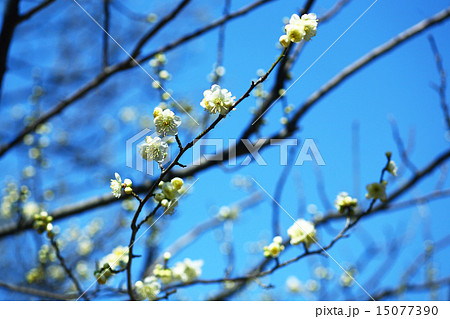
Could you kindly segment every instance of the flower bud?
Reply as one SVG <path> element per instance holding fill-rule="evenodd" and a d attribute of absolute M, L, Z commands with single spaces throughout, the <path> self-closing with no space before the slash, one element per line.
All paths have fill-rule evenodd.
<path fill-rule="evenodd" d="M 165 200 L 165 195 L 162 193 L 158 193 L 156 194 L 155 195 L 155 200 L 159 202 L 163 200 L 164 198 Z"/>
<path fill-rule="evenodd" d="M 282 35 L 279 39 L 280 44 L 284 47 L 288 47 L 291 41 L 290 40 L 288 36 L 286 35 Z"/>
<path fill-rule="evenodd" d="M 169 205 L 169 201 L 167 199 L 163 199 L 161 202 L 161 206 L 165 207 L 166 209 Z"/>
<path fill-rule="evenodd" d="M 125 179 L 124 182 L 125 187 L 132 187 L 132 181 L 129 179 Z"/>
<path fill-rule="evenodd" d="M 176 177 L 172 179 L 171 182 L 175 189 L 180 190 L 184 183 L 183 179 L 179 178 L 180 177 Z"/>

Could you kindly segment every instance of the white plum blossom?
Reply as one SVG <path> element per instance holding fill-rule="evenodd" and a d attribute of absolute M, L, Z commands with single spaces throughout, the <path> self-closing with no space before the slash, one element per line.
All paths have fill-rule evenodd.
<path fill-rule="evenodd" d="M 303 23 L 304 27 L 305 35 L 303 39 L 306 41 L 308 41 L 313 37 L 316 35 L 317 30 L 318 20 L 316 14 L 312 13 L 308 13 L 310 14 L 303 14 L 301 18 L 301 20 Z"/>
<path fill-rule="evenodd" d="M 201 275 L 202 271 L 201 267 L 203 266 L 203 260 L 197 260 L 193 261 L 187 257 L 183 262 L 177 262 L 172 269 L 173 275 L 176 280 L 180 280 L 182 282 L 190 282 L 196 279 Z"/>
<path fill-rule="evenodd" d="M 171 184 L 173 185 L 175 189 L 180 190 L 182 187 L 184 183 L 183 179 L 179 178 L 180 177 L 176 177 L 171 180 Z"/>
<path fill-rule="evenodd" d="M 357 205 L 357 199 L 355 198 L 350 197 L 346 192 L 342 192 L 337 195 L 335 202 L 334 203 L 334 204 L 337 210 L 341 213 L 352 213 L 356 207 Z"/>
<path fill-rule="evenodd" d="M 286 35 L 279 38 L 279 40 L 281 45 L 285 47 L 289 46 L 289 42 L 294 42 L 296 43 L 302 40 L 308 41 L 317 34 L 317 30 L 318 20 L 316 14 L 312 13 L 307 14 L 303 14 L 300 18 L 297 14 L 293 14 L 285 28 Z"/>
<path fill-rule="evenodd" d="M 150 136 L 145 137 L 145 143 L 140 146 L 140 153 L 143 158 L 147 160 L 154 160 L 157 162 L 162 162 L 167 155 L 168 148 L 168 144 L 158 137 L 153 138 Z"/>
<path fill-rule="evenodd" d="M 287 278 L 286 283 L 287 290 L 291 293 L 298 293 L 302 291 L 302 284 L 300 280 L 296 277 L 295 276 L 291 276 Z"/>
<path fill-rule="evenodd" d="M 290 241 L 291 245 L 297 245 L 303 242 L 307 248 L 315 241 L 316 231 L 314 224 L 310 222 L 303 219 L 298 219 L 288 230 L 288 234 L 291 240 Z"/>
<path fill-rule="evenodd" d="M 156 280 L 158 279 L 154 276 L 148 276 L 142 281 L 137 281 L 135 284 L 135 289 L 140 299 L 143 299 L 154 300 L 159 293 L 161 289 L 161 284 Z"/>
<path fill-rule="evenodd" d="M 234 103 L 235 97 L 232 97 L 232 94 L 226 89 L 222 89 L 218 84 L 212 85 L 210 90 L 205 90 L 203 94 L 204 98 L 200 104 L 205 110 L 212 114 L 218 113 L 221 115 L 226 115 Z"/>
<path fill-rule="evenodd" d="M 157 106 L 153 113 L 154 119 L 154 123 L 156 128 L 156 132 L 160 135 L 165 136 L 178 134 L 178 128 L 181 124 L 181 117 L 175 116 L 174 112 L 168 109 L 163 110 Z"/>
<path fill-rule="evenodd" d="M 165 208 L 164 213 L 171 215 L 174 213 L 174 209 L 178 206 L 178 200 L 183 192 L 183 188 L 184 182 L 182 178 L 175 177 L 169 182 L 161 181 L 158 186 L 161 190 L 161 192 L 155 194 L 154 198 L 156 202 L 160 202 L 161 206 Z"/>
<path fill-rule="evenodd" d="M 285 249 L 284 245 L 282 245 L 282 238 L 281 236 L 277 236 L 273 238 L 273 242 L 268 246 L 265 246 L 264 249 L 264 256 L 267 257 L 277 258 L 281 252 Z"/>
<path fill-rule="evenodd" d="M 397 176 L 397 171 L 398 169 L 396 163 L 394 161 L 390 160 L 388 164 L 386 169 L 387 169 L 388 172 L 394 176 Z"/>
<path fill-rule="evenodd" d="M 100 266 L 102 267 L 106 264 L 108 264 L 111 268 L 112 269 L 123 269 L 126 265 L 128 262 L 129 257 L 128 256 L 128 247 L 120 246 L 118 246 L 109 254 L 103 258 L 100 262 Z"/>
<path fill-rule="evenodd" d="M 120 176 L 116 171 L 115 175 L 115 179 L 111 179 L 110 187 L 114 196 L 120 199 L 122 186 L 122 181 Z"/>
<path fill-rule="evenodd" d="M 36 202 L 32 201 L 25 203 L 23 207 L 23 214 L 25 218 L 29 219 L 40 212 L 40 208 L 38 204 Z"/>
<path fill-rule="evenodd" d="M 231 207 L 227 206 L 222 206 L 220 208 L 217 216 L 219 220 L 232 220 L 236 219 L 239 215 L 239 213 L 240 209 L 236 206 Z"/>
<path fill-rule="evenodd" d="M 304 38 L 305 34 L 305 30 L 303 22 L 297 14 L 293 14 L 290 19 L 289 22 L 285 27 L 286 34 L 290 41 L 293 42 L 299 42 Z"/>
<path fill-rule="evenodd" d="M 154 276 L 155 276 L 159 279 L 160 279 L 163 284 L 168 284 L 174 281 L 172 270 L 169 268 L 164 268 L 164 266 L 160 264 L 156 264 L 154 269 L 153 272 Z"/>
<path fill-rule="evenodd" d="M 383 181 L 380 183 L 372 183 L 367 185 L 366 188 L 368 192 L 366 195 L 367 200 L 368 199 L 379 199 L 382 201 L 386 201 L 387 196 L 386 193 L 386 189 L 387 181 Z"/>

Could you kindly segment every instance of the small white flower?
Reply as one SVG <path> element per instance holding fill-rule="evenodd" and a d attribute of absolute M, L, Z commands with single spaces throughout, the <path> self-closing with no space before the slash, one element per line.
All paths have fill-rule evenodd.
<path fill-rule="evenodd" d="M 298 293 L 302 291 L 302 286 L 301 282 L 298 278 L 294 276 L 291 276 L 287 278 L 286 283 L 287 290 L 291 293 Z"/>
<path fill-rule="evenodd" d="M 308 13 L 310 14 L 303 14 L 301 18 L 302 21 L 304 26 L 305 35 L 303 39 L 306 41 L 308 41 L 313 37 L 316 35 L 317 30 L 318 20 L 316 14 L 312 13 Z"/>
<path fill-rule="evenodd" d="M 147 160 L 154 160 L 157 162 L 162 162 L 167 155 L 168 148 L 168 144 L 161 140 L 162 139 L 158 137 L 152 138 L 151 136 L 147 136 L 145 139 L 145 143 L 140 146 L 140 153 L 143 158 Z"/>
<path fill-rule="evenodd" d="M 183 282 L 190 282 L 194 280 L 200 276 L 202 272 L 203 260 L 198 260 L 192 261 L 191 259 L 187 258 L 182 262 L 180 262 L 176 263 L 172 270 L 174 278 Z"/>
<path fill-rule="evenodd" d="M 116 172 L 115 175 L 115 179 L 111 179 L 110 187 L 114 196 L 118 198 L 121 196 L 122 182 L 120 175 Z"/>
<path fill-rule="evenodd" d="M 341 213 L 352 213 L 356 207 L 357 205 L 357 199 L 355 198 L 350 197 L 346 192 L 342 192 L 337 195 L 335 202 L 334 203 L 334 204 L 337 210 Z"/>
<path fill-rule="evenodd" d="M 277 258 L 281 252 L 285 249 L 284 245 L 282 245 L 282 238 L 279 236 L 277 236 L 273 238 L 273 242 L 268 246 L 265 246 L 264 249 L 264 256 L 267 257 Z"/>
<path fill-rule="evenodd" d="M 39 213 L 40 212 L 40 208 L 38 204 L 36 202 L 32 201 L 31 202 L 27 202 L 23 207 L 23 214 L 25 218 L 30 219 L 35 215 Z"/>
<path fill-rule="evenodd" d="M 368 192 L 365 197 L 368 199 L 374 198 L 372 199 L 379 199 L 382 201 L 386 201 L 387 196 L 386 193 L 386 189 L 387 181 L 383 181 L 380 183 L 372 183 L 367 185 L 366 188 Z"/>
<path fill-rule="evenodd" d="M 184 183 L 183 179 L 179 178 L 180 177 L 176 177 L 171 180 L 171 184 L 176 188 L 174 189 L 180 190 Z"/>
<path fill-rule="evenodd" d="M 397 176 L 397 172 L 398 168 L 395 162 L 391 160 L 390 160 L 387 166 L 387 171 L 394 176 Z"/>
<path fill-rule="evenodd" d="M 155 276 L 150 276 L 145 278 L 143 282 L 141 281 L 136 282 L 135 287 L 136 292 L 140 298 L 141 299 L 143 299 L 154 300 L 159 293 L 161 288 L 160 284 Z"/>
<path fill-rule="evenodd" d="M 170 75 L 168 71 L 164 70 L 161 70 L 159 73 L 159 77 L 164 80 L 166 80 L 170 79 Z"/>
<path fill-rule="evenodd" d="M 226 115 L 234 103 L 235 97 L 232 97 L 232 94 L 226 89 L 222 89 L 218 84 L 213 84 L 210 90 L 205 90 L 203 94 L 204 98 L 200 104 L 205 110 L 212 114 L 218 113 L 222 115 Z"/>
<path fill-rule="evenodd" d="M 154 269 L 153 272 L 154 276 L 155 276 L 160 279 L 163 284 L 168 284 L 174 281 L 172 270 L 169 268 L 164 268 L 164 266 L 160 264 L 156 264 Z"/>
<path fill-rule="evenodd" d="M 126 265 L 128 262 L 128 247 L 120 246 L 118 246 L 109 254 L 100 260 L 100 267 L 102 267 L 106 264 L 110 264 L 108 265 L 113 269 L 123 269 Z"/>
<path fill-rule="evenodd" d="M 290 19 L 289 23 L 285 27 L 286 34 L 290 41 L 293 42 L 299 42 L 303 39 L 305 35 L 305 31 L 304 24 L 300 18 L 297 14 L 293 14 Z"/>
<path fill-rule="evenodd" d="M 282 35 L 279 39 L 280 44 L 284 47 L 288 47 L 291 41 L 290 40 L 288 36 L 286 35 Z"/>
<path fill-rule="evenodd" d="M 127 179 L 124 180 L 123 183 L 125 186 L 126 187 L 132 187 L 132 182 L 131 180 L 127 178 Z"/>
<path fill-rule="evenodd" d="M 291 239 L 290 241 L 291 245 L 297 245 L 303 242 L 307 248 L 315 241 L 316 231 L 314 224 L 303 219 L 298 219 L 288 230 L 288 234 Z"/>
<path fill-rule="evenodd" d="M 217 216 L 219 220 L 233 220 L 237 218 L 239 214 L 239 208 L 235 206 L 233 207 L 226 206 L 222 206 L 219 210 L 218 215 L 219 216 Z"/>
<path fill-rule="evenodd" d="M 181 123 L 181 118 L 175 115 L 171 110 L 167 109 L 163 111 L 158 107 L 153 111 L 154 117 L 154 123 L 156 128 L 156 132 L 160 135 L 164 136 L 171 135 L 176 135 L 178 132 L 178 127 Z"/>
<path fill-rule="evenodd" d="M 290 19 L 288 24 L 285 27 L 286 34 L 287 38 L 280 38 L 280 43 L 284 46 L 286 45 L 281 42 L 285 42 L 289 41 L 294 42 L 299 42 L 302 40 L 308 41 L 316 35 L 318 22 L 317 16 L 313 13 L 308 13 L 310 14 L 305 14 L 300 18 L 297 14 L 293 14 Z"/>

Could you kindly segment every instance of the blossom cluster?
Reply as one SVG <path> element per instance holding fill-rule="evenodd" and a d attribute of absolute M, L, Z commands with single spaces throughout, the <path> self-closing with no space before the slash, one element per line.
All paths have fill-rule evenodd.
<path fill-rule="evenodd" d="M 152 138 L 151 136 L 145 136 L 145 143 L 141 145 L 139 150 L 141 155 L 145 160 L 149 161 L 153 160 L 160 163 L 166 158 L 168 149 L 169 147 L 167 143 L 163 141 L 160 137 L 156 137 Z"/>
<path fill-rule="evenodd" d="M 273 242 L 268 246 L 265 246 L 264 249 L 264 256 L 267 257 L 277 258 L 281 252 L 285 249 L 284 245 L 282 245 L 282 238 L 281 236 L 277 236 L 273 238 Z"/>
<path fill-rule="evenodd" d="M 358 203 L 357 199 L 355 198 L 350 197 L 347 192 L 342 192 L 337 195 L 335 202 L 334 203 L 334 204 L 339 213 L 344 214 L 350 214 L 354 213 L 355 208 L 357 207 Z"/>
<path fill-rule="evenodd" d="M 158 264 L 154 267 L 153 273 L 156 277 L 160 278 L 163 283 L 166 284 L 179 281 L 186 283 L 191 282 L 196 279 L 200 276 L 202 272 L 203 260 L 192 260 L 188 258 L 181 262 L 177 262 L 172 268 L 168 268 L 164 265 Z"/>
<path fill-rule="evenodd" d="M 386 190 L 387 181 L 384 180 L 379 183 L 375 182 L 375 183 L 368 184 L 366 187 L 367 191 L 366 198 L 369 199 L 374 199 L 374 200 L 378 199 L 384 202 L 387 199 Z"/>
<path fill-rule="evenodd" d="M 298 219 L 288 230 L 287 232 L 290 239 L 290 245 L 298 245 L 301 243 L 303 243 L 307 249 L 312 243 L 316 242 L 316 230 L 314 224 L 310 222 L 303 219 Z M 264 256 L 266 257 L 277 258 L 285 248 L 283 241 L 281 236 L 276 236 L 270 245 L 264 247 Z"/>
<path fill-rule="evenodd" d="M 308 14 L 303 14 L 300 18 L 297 14 L 293 14 L 290 19 L 288 24 L 285 26 L 285 30 L 286 34 L 281 36 L 279 40 L 280 44 L 284 47 L 287 47 L 292 42 L 298 43 L 302 40 L 308 41 L 316 35 L 318 22 L 317 16 L 313 12 Z"/>
<path fill-rule="evenodd" d="M 132 182 L 130 179 L 126 179 L 122 182 L 121 176 L 116 172 L 115 175 L 115 179 L 111 179 L 110 186 L 112 192 L 115 197 L 120 198 L 122 189 L 124 189 L 125 194 L 130 194 L 133 192 L 132 187 Z"/>
<path fill-rule="evenodd" d="M 238 218 L 240 209 L 236 206 L 231 207 L 227 206 L 223 206 L 221 207 L 220 208 L 217 217 L 220 220 L 233 220 L 237 218 Z"/>
<path fill-rule="evenodd" d="M 223 89 L 218 85 L 214 83 L 209 90 L 205 90 L 203 94 L 204 98 L 202 100 L 200 104 L 205 110 L 212 114 L 218 113 L 223 116 L 227 114 L 233 105 L 235 99 L 232 95 L 227 89 Z"/>
<path fill-rule="evenodd" d="M 302 243 L 308 248 L 312 243 L 316 242 L 316 230 L 314 224 L 310 222 L 303 219 L 298 219 L 288 230 L 288 234 L 290 238 L 290 245 L 297 245 Z"/>
<path fill-rule="evenodd" d="M 162 108 L 156 107 L 153 112 L 154 122 L 156 128 L 156 132 L 160 135 L 165 136 L 178 135 L 178 128 L 181 124 L 181 118 L 177 116 L 176 117 L 174 112 L 168 109 L 163 110 Z"/>
<path fill-rule="evenodd" d="M 47 237 L 51 239 L 54 235 L 53 230 L 53 225 L 51 222 L 53 221 L 53 217 L 49 216 L 47 212 L 44 211 L 40 213 L 35 215 L 34 216 L 34 222 L 33 226 L 37 231 L 40 234 L 47 232 Z"/>
<path fill-rule="evenodd" d="M 135 284 L 135 290 L 139 298 L 139 299 L 144 300 L 146 299 L 151 300 L 155 300 L 157 295 L 159 294 L 161 287 L 160 283 L 158 282 L 156 277 L 154 276 L 148 276 L 142 281 L 137 281 Z"/>
<path fill-rule="evenodd" d="M 102 267 L 94 272 L 95 277 L 96 276 L 98 283 L 105 284 L 108 278 L 111 277 L 114 271 L 119 271 L 125 268 L 128 262 L 129 258 L 129 252 L 128 247 L 120 246 L 114 248 L 112 252 L 100 260 L 100 264 Z"/>
<path fill-rule="evenodd" d="M 160 202 L 161 206 L 165 208 L 165 213 L 172 215 L 176 206 L 178 205 L 178 199 L 181 194 L 185 191 L 184 183 L 183 179 L 178 177 L 174 177 L 170 182 L 166 182 L 162 181 L 158 184 L 158 188 L 162 190 L 155 194 L 154 197 L 155 201 Z"/>

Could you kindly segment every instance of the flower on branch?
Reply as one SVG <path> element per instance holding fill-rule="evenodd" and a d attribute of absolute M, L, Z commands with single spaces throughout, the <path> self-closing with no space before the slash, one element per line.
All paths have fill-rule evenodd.
<path fill-rule="evenodd" d="M 335 202 L 334 203 L 334 204 L 337 210 L 342 214 L 349 213 L 353 213 L 355 208 L 357 207 L 357 199 L 355 198 L 350 197 L 346 192 L 342 192 L 337 195 Z"/>
<path fill-rule="evenodd" d="M 288 234 L 291 240 L 290 241 L 291 245 L 297 245 L 303 242 L 307 248 L 315 241 L 316 231 L 314 224 L 303 219 L 298 219 L 288 230 Z"/>
<path fill-rule="evenodd" d="M 281 236 L 277 236 L 273 238 L 273 242 L 268 246 L 265 246 L 264 249 L 264 256 L 267 257 L 277 258 L 281 252 L 285 249 L 284 245 L 282 245 L 282 238 Z"/>
<path fill-rule="evenodd" d="M 222 89 L 218 84 L 212 85 L 210 90 L 205 90 L 203 94 L 204 97 L 200 104 L 205 110 L 212 114 L 218 113 L 221 115 L 226 115 L 234 103 L 235 97 L 232 97 L 232 94 L 226 89 Z"/>
<path fill-rule="evenodd" d="M 145 143 L 140 146 L 140 153 L 143 158 L 147 160 L 154 160 L 157 162 L 162 162 L 167 155 L 168 148 L 168 144 L 158 137 L 153 138 L 150 136 L 145 137 Z"/>
<path fill-rule="evenodd" d="M 100 264 L 102 265 L 107 264 L 113 269 L 121 269 L 125 267 L 128 262 L 129 256 L 128 251 L 128 247 L 120 246 L 118 246 L 109 254 L 102 259 L 101 258 Z"/>
<path fill-rule="evenodd" d="M 193 261 L 187 257 L 183 262 L 177 262 L 172 269 L 174 278 L 183 282 L 190 282 L 196 279 L 200 276 L 202 272 L 203 260 L 197 260 Z"/>
<path fill-rule="evenodd" d="M 163 110 L 159 107 L 155 107 L 153 114 L 154 118 L 154 123 L 156 128 L 156 132 L 160 135 L 165 136 L 178 134 L 178 128 L 181 124 L 181 117 L 175 116 L 174 112 L 168 109 Z"/>
<path fill-rule="evenodd" d="M 227 206 L 224 206 L 220 207 L 217 217 L 220 220 L 234 220 L 234 219 L 238 218 L 240 210 L 239 207 L 235 206 L 231 207 Z"/>
<path fill-rule="evenodd" d="M 386 193 L 386 189 L 387 181 L 383 181 L 380 183 L 372 183 L 367 185 L 366 188 L 368 193 L 366 194 L 366 198 L 369 199 L 373 198 L 374 199 L 379 199 L 384 202 L 384 200 L 385 202 L 387 197 Z"/>
<path fill-rule="evenodd" d="M 154 275 L 160 279 L 163 284 L 168 284 L 174 281 L 173 273 L 171 269 L 169 268 L 164 268 L 164 266 L 160 264 L 156 264 L 154 269 L 153 272 Z"/>
<path fill-rule="evenodd" d="M 394 176 L 397 176 L 397 172 L 398 168 L 395 162 L 391 160 L 390 160 L 386 168 L 387 171 Z"/>
<path fill-rule="evenodd" d="M 115 175 L 115 179 L 111 179 L 110 187 L 114 196 L 120 199 L 122 187 L 122 181 L 120 176 L 116 171 Z"/>
<path fill-rule="evenodd" d="M 140 299 L 144 300 L 145 299 L 152 300 L 156 299 L 156 297 L 159 293 L 161 288 L 160 284 L 155 276 L 148 276 L 150 277 L 146 277 L 143 281 L 137 281 L 135 284 L 135 288 L 136 292 Z"/>
<path fill-rule="evenodd" d="M 185 190 L 184 183 L 183 179 L 178 177 L 174 177 L 170 182 L 161 181 L 158 186 L 161 190 L 161 192 L 155 194 L 154 199 L 162 205 L 165 209 L 164 213 L 171 215 L 174 213 L 174 209 L 178 206 L 178 200 L 180 196 Z"/>
<path fill-rule="evenodd" d="M 51 239 L 54 235 L 53 230 L 53 223 L 52 225 L 53 217 L 49 216 L 47 212 L 44 211 L 34 215 L 34 222 L 33 226 L 37 231 L 40 234 L 47 232 L 47 237 Z"/>
<path fill-rule="evenodd" d="M 286 48 L 289 44 L 289 42 L 293 42 L 297 43 L 303 40 L 308 41 L 316 35 L 318 22 L 317 16 L 313 12 L 308 14 L 303 14 L 300 18 L 297 14 L 293 14 L 285 28 L 286 35 L 281 36 L 279 40 L 281 45 Z"/>

